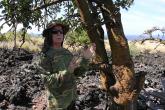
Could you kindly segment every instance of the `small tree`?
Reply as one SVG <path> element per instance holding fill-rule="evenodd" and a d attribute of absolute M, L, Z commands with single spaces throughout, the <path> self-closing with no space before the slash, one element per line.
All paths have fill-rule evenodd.
<path fill-rule="evenodd" d="M 162 44 L 165 44 L 164 40 L 163 40 L 165 32 L 165 28 L 153 27 L 153 28 L 145 30 L 143 34 L 141 35 L 143 39 L 142 39 L 141 43 L 143 43 L 147 40 L 152 40 L 159 41 L 161 45 Z M 152 35 L 156 32 L 159 32 L 158 35 Z M 153 37 L 155 36 L 158 38 Z M 143 37 L 146 36 L 146 38 Z M 156 47 L 158 47 L 157 45 Z"/>

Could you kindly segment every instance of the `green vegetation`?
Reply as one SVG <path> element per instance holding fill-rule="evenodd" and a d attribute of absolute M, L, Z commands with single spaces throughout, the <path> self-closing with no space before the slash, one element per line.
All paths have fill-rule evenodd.
<path fill-rule="evenodd" d="M 13 38 L 14 34 L 14 33 L 10 31 L 10 32 L 5 33 L 0 35 L 0 41 L 13 41 L 14 36 Z M 16 33 L 17 38 L 20 40 L 22 39 L 22 36 L 23 32 L 19 31 Z M 25 39 L 26 41 L 30 41 L 30 37 L 34 37 L 27 33 L 25 35 Z"/>
<path fill-rule="evenodd" d="M 43 38 L 39 36 L 35 36 L 27 33 L 25 35 L 25 40 L 24 44 L 23 42 L 23 38 L 22 36 L 23 32 L 19 31 L 16 33 L 17 38 L 16 41 L 17 42 L 16 47 L 20 48 L 21 45 L 21 48 L 28 49 L 26 50 L 37 52 L 35 51 L 39 51 L 41 50 L 41 46 L 43 42 Z M 1 34 L 0 37 L 0 47 L 11 48 L 15 47 L 14 46 L 14 33 L 12 32 L 6 32 L 8 33 Z M 23 44 L 23 45 L 22 46 L 22 42 Z"/>
<path fill-rule="evenodd" d="M 87 35 L 86 31 L 82 30 L 84 29 L 78 28 L 76 30 L 72 31 L 70 31 L 67 35 L 66 41 L 67 45 L 72 46 L 70 45 L 75 45 L 79 46 L 85 44 L 89 44 L 90 42 L 89 37 Z"/>

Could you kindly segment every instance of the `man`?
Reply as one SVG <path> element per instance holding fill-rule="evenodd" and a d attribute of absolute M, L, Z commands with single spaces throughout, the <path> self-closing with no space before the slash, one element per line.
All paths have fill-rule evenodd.
<path fill-rule="evenodd" d="M 86 49 L 83 49 L 81 55 L 79 56 L 75 56 L 68 50 L 63 47 L 63 43 L 65 35 L 68 31 L 69 30 L 68 26 L 61 23 L 51 23 L 43 32 L 43 37 L 45 37 L 44 44 L 42 51 L 45 55 L 41 57 L 40 66 L 44 69 L 41 73 L 44 80 L 44 84 L 46 88 L 46 93 L 48 101 L 48 109 L 51 110 L 68 110 L 77 97 L 76 90 L 76 83 L 74 74 L 73 74 L 75 69 L 79 67 L 87 67 L 89 62 L 89 59 L 94 56 L 96 47 L 94 43 L 91 47 L 90 47 Z M 37 107 L 39 108 L 35 108 L 35 110 L 41 110 L 44 108 L 42 107 Z"/>

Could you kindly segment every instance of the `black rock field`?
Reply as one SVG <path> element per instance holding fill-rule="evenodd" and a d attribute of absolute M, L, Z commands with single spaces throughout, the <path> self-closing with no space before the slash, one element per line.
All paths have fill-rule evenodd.
<path fill-rule="evenodd" d="M 43 85 L 43 81 L 33 62 L 36 57 L 37 59 L 38 53 L 34 53 L 27 51 L 23 49 L 13 49 L 15 50 L 10 49 L 0 48 L 0 110 L 32 110 L 32 104 L 33 106 L 32 100 L 36 97 L 42 93 L 40 92 L 45 89 Z M 144 87 L 139 96 L 137 106 L 137 110 L 165 110 L 165 92 L 164 88 L 165 84 L 165 54 L 160 52 L 155 54 L 145 53 L 141 53 L 140 55 L 132 57 L 135 65 L 135 71 L 138 75 L 138 72 L 142 71 L 147 73 L 145 82 Z M 74 106 L 75 110 L 109 110 L 108 105 L 109 99 L 106 93 L 100 89 L 99 78 L 99 73 L 95 70 L 90 70 L 82 75 L 82 76 L 77 78 L 77 88 L 78 98 L 75 102 Z"/>

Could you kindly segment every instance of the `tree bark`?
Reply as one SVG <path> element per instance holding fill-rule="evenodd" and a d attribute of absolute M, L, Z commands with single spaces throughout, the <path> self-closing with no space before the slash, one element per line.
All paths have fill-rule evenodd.
<path fill-rule="evenodd" d="M 121 19 L 120 9 L 114 5 L 112 0 L 104 0 L 100 1 L 98 0 L 98 1 L 103 4 L 100 5 L 102 10 L 103 18 L 104 19 L 110 44 L 112 55 L 112 68 L 106 65 L 108 64 L 108 60 L 106 52 L 104 45 L 104 35 L 103 30 L 100 24 L 97 24 L 100 22 L 97 17 L 94 17 L 91 12 L 91 10 L 89 6 L 89 2 L 86 0 L 76 0 L 76 3 L 78 8 L 80 12 L 81 19 L 85 25 L 87 30 L 88 35 L 91 41 L 96 43 L 96 54 L 98 62 L 105 62 L 105 65 L 101 65 L 102 67 L 101 81 L 103 85 L 104 89 L 108 91 L 112 97 L 114 101 L 114 103 L 112 103 L 112 107 L 110 104 L 110 109 L 117 110 L 136 110 L 136 101 L 138 94 L 140 91 L 143 85 L 144 81 L 144 75 L 140 75 L 137 77 L 135 77 L 134 64 L 132 60 L 130 55 L 128 43 L 124 33 L 122 24 Z M 112 75 L 115 75 L 116 81 L 114 85 L 115 80 L 113 79 Z M 110 82 L 112 77 L 113 82 Z"/>
<path fill-rule="evenodd" d="M 109 65 L 109 63 L 107 55 L 104 44 L 104 32 L 100 24 L 97 16 L 91 13 L 90 8 L 90 7 L 87 0 L 76 0 L 76 4 L 80 12 L 81 19 L 84 24 L 87 31 L 87 33 L 91 41 L 92 42 L 96 43 L 96 61 L 97 63 L 101 63 L 100 67 L 101 69 L 100 73 L 101 78 L 102 88 L 103 89 L 108 91 L 111 84 L 112 86 L 115 82 L 114 76 L 112 75 L 111 68 Z"/>
<path fill-rule="evenodd" d="M 145 75 L 142 74 L 137 77 L 135 77 L 134 65 L 130 55 L 128 43 L 124 33 L 122 24 L 121 19 L 120 9 L 115 7 L 112 1 L 110 0 L 103 0 L 104 7 L 102 9 L 103 18 L 104 18 L 108 36 L 112 53 L 112 57 L 113 73 L 115 74 L 117 83 L 112 87 L 111 88 L 115 89 L 118 93 L 118 95 L 114 97 L 114 101 L 119 105 L 123 106 L 122 109 L 129 110 L 136 110 L 136 101 L 138 94 L 143 86 L 144 80 Z"/>

